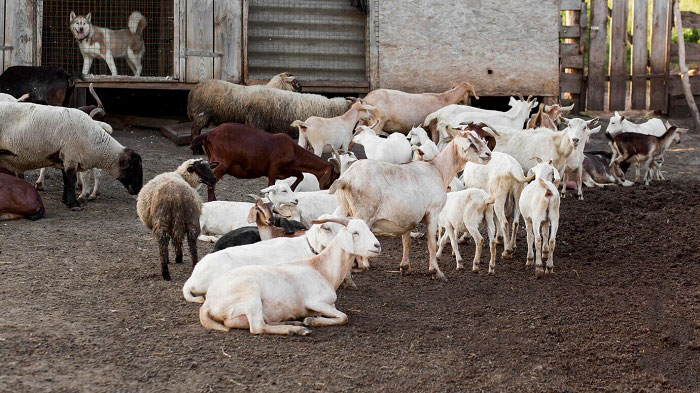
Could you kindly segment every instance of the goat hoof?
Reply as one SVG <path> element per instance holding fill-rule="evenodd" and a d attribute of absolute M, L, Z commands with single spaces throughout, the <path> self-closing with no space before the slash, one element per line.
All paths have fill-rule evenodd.
<path fill-rule="evenodd" d="M 45 189 L 43 187 L 43 183 L 35 183 L 35 186 L 36 190 L 41 190 Z"/>
<path fill-rule="evenodd" d="M 300 328 L 296 333 L 297 335 L 302 336 L 308 336 L 310 333 L 311 335 L 311 329 L 305 328 Z"/>
<path fill-rule="evenodd" d="M 525 266 L 530 266 L 534 264 L 534 258 L 527 258 Z"/>
<path fill-rule="evenodd" d="M 312 326 L 314 319 L 313 317 L 306 317 L 303 321 L 303 325 L 308 327 L 311 326 Z"/>
<path fill-rule="evenodd" d="M 169 273 L 163 273 L 162 276 L 163 280 L 167 281 L 171 281 L 171 277 Z"/>
<path fill-rule="evenodd" d="M 446 277 L 443 273 L 437 271 L 432 273 L 432 279 L 438 279 L 444 282 L 446 282 L 448 281 Z"/>
<path fill-rule="evenodd" d="M 553 267 L 547 267 L 545 271 L 545 274 L 554 274 L 553 269 Z"/>
<path fill-rule="evenodd" d="M 489 275 L 493 275 L 495 274 L 495 270 L 493 268 L 489 268 L 488 273 Z"/>
<path fill-rule="evenodd" d="M 512 258 L 513 257 L 511 252 L 509 251 L 504 251 L 502 254 L 502 258 L 505 260 L 511 260 Z"/>
<path fill-rule="evenodd" d="M 403 265 L 405 266 L 400 266 L 400 269 L 401 275 L 411 275 L 412 273 L 412 268 L 409 266 Z"/>
<path fill-rule="evenodd" d="M 346 289 L 357 289 L 357 286 L 352 279 L 348 278 L 343 281 L 343 287 Z"/>
<path fill-rule="evenodd" d="M 543 276 L 544 272 L 542 268 L 541 267 L 537 267 L 535 271 L 535 277 L 537 278 L 541 278 Z"/>
<path fill-rule="evenodd" d="M 420 238 L 424 236 L 424 233 L 420 232 L 411 232 L 410 234 L 411 238 Z"/>
<path fill-rule="evenodd" d="M 478 273 L 479 271 L 479 267 L 477 266 L 473 266 L 472 268 L 472 272 L 474 273 Z"/>
<path fill-rule="evenodd" d="M 88 198 L 86 199 L 90 200 L 94 200 L 96 199 L 98 194 L 93 195 L 88 196 Z"/>
<path fill-rule="evenodd" d="M 456 266 L 456 270 L 459 270 L 457 271 L 464 269 L 464 268 L 463 264 L 462 264 L 458 262 Z"/>

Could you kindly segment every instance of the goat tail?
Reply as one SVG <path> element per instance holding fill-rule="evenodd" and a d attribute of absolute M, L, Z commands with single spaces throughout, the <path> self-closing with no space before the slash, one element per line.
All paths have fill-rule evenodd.
<path fill-rule="evenodd" d="M 308 127 L 308 125 L 304 122 L 300 120 L 296 120 L 289 126 L 294 127 L 298 127 L 300 131 L 305 132 Z"/>
<path fill-rule="evenodd" d="M 128 21 L 128 28 L 132 33 L 141 35 L 147 24 L 146 19 L 140 12 L 135 11 L 130 14 Z"/>
<path fill-rule="evenodd" d="M 495 202 L 495 197 L 491 196 L 490 197 L 486 202 L 487 205 L 493 205 Z"/>
<path fill-rule="evenodd" d="M 517 173 L 510 173 L 511 177 L 516 181 L 520 183 L 528 183 L 534 179 L 535 175 L 533 174 L 528 176 L 524 176 L 516 172 Z"/>
<path fill-rule="evenodd" d="M 17 102 L 23 102 L 29 99 L 30 95 L 29 93 L 25 93 L 17 99 Z"/>
<path fill-rule="evenodd" d="M 342 179 L 337 179 L 337 180 L 333 182 L 328 191 L 329 194 L 333 194 L 337 192 L 336 191 L 345 189 L 348 185 L 347 181 L 346 181 Z"/>
<path fill-rule="evenodd" d="M 193 294 L 194 287 L 194 283 L 191 282 L 192 278 L 189 278 L 183 287 L 182 291 L 184 297 L 186 301 L 194 303 L 204 303 L 204 297 L 202 296 L 198 296 Z"/>
<path fill-rule="evenodd" d="M 209 307 L 207 303 L 204 303 L 200 308 L 199 314 L 200 322 L 204 328 L 212 330 L 226 331 L 227 333 L 230 329 L 222 323 L 211 318 L 209 311 Z"/>

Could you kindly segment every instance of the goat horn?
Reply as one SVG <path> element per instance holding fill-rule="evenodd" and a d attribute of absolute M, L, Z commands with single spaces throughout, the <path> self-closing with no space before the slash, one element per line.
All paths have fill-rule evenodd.
<path fill-rule="evenodd" d="M 348 225 L 350 221 L 350 219 L 346 217 L 334 217 L 330 218 L 313 220 L 310 222 L 313 224 L 322 224 L 327 222 L 331 222 L 340 224 L 344 226 Z"/>
<path fill-rule="evenodd" d="M 387 137 L 389 136 L 389 134 L 383 131 L 376 131 L 376 134 L 379 135 Z"/>
<path fill-rule="evenodd" d="M 254 194 L 246 194 L 246 196 L 250 197 L 256 201 L 257 203 L 257 201 L 263 199 L 259 196 Z"/>
<path fill-rule="evenodd" d="M 90 112 L 89 116 L 93 119 L 98 115 L 104 116 L 105 115 L 105 111 L 102 108 L 98 107 L 99 108 L 95 108 Z"/>
<path fill-rule="evenodd" d="M 98 105 L 98 107 L 104 110 L 104 107 L 101 101 L 97 95 L 94 89 L 94 83 L 91 82 L 89 86 L 89 90 L 91 94 L 96 101 Z"/>
<path fill-rule="evenodd" d="M 522 94 L 518 94 L 518 98 L 522 101 L 525 101 L 525 99 Z"/>
<path fill-rule="evenodd" d="M 529 95 L 527 99 L 527 102 L 531 102 L 529 101 L 534 97 L 531 95 Z"/>

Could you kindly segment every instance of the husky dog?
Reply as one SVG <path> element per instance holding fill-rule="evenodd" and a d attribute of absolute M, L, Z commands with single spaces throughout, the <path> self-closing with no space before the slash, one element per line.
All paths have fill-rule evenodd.
<path fill-rule="evenodd" d="M 117 68 L 114 61 L 114 57 L 125 57 L 128 64 L 135 76 L 140 76 L 142 69 L 141 62 L 145 49 L 142 33 L 146 26 L 146 20 L 141 13 L 135 11 L 130 14 L 128 21 L 128 29 L 115 30 L 94 26 L 91 22 L 91 14 L 77 16 L 74 12 L 70 12 L 70 28 L 79 45 L 80 51 L 84 60 L 82 74 L 87 75 L 90 70 L 93 60 L 98 57 L 106 62 L 113 76 L 117 75 Z"/>

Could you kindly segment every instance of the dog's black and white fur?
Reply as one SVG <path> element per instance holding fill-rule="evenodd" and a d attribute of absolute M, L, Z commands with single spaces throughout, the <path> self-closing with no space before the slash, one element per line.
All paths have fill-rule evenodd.
<path fill-rule="evenodd" d="M 91 23 L 91 13 L 76 16 L 72 11 L 70 15 L 70 28 L 79 45 L 80 50 L 84 60 L 82 74 L 87 75 L 95 58 L 101 58 L 107 63 L 112 75 L 118 75 L 116 65 L 114 61 L 114 57 L 124 57 L 135 76 L 140 76 L 142 69 L 141 61 L 145 51 L 145 45 L 142 37 L 142 33 L 146 26 L 146 19 L 141 13 L 134 11 L 128 18 L 128 29 L 114 30 L 96 26 Z"/>

